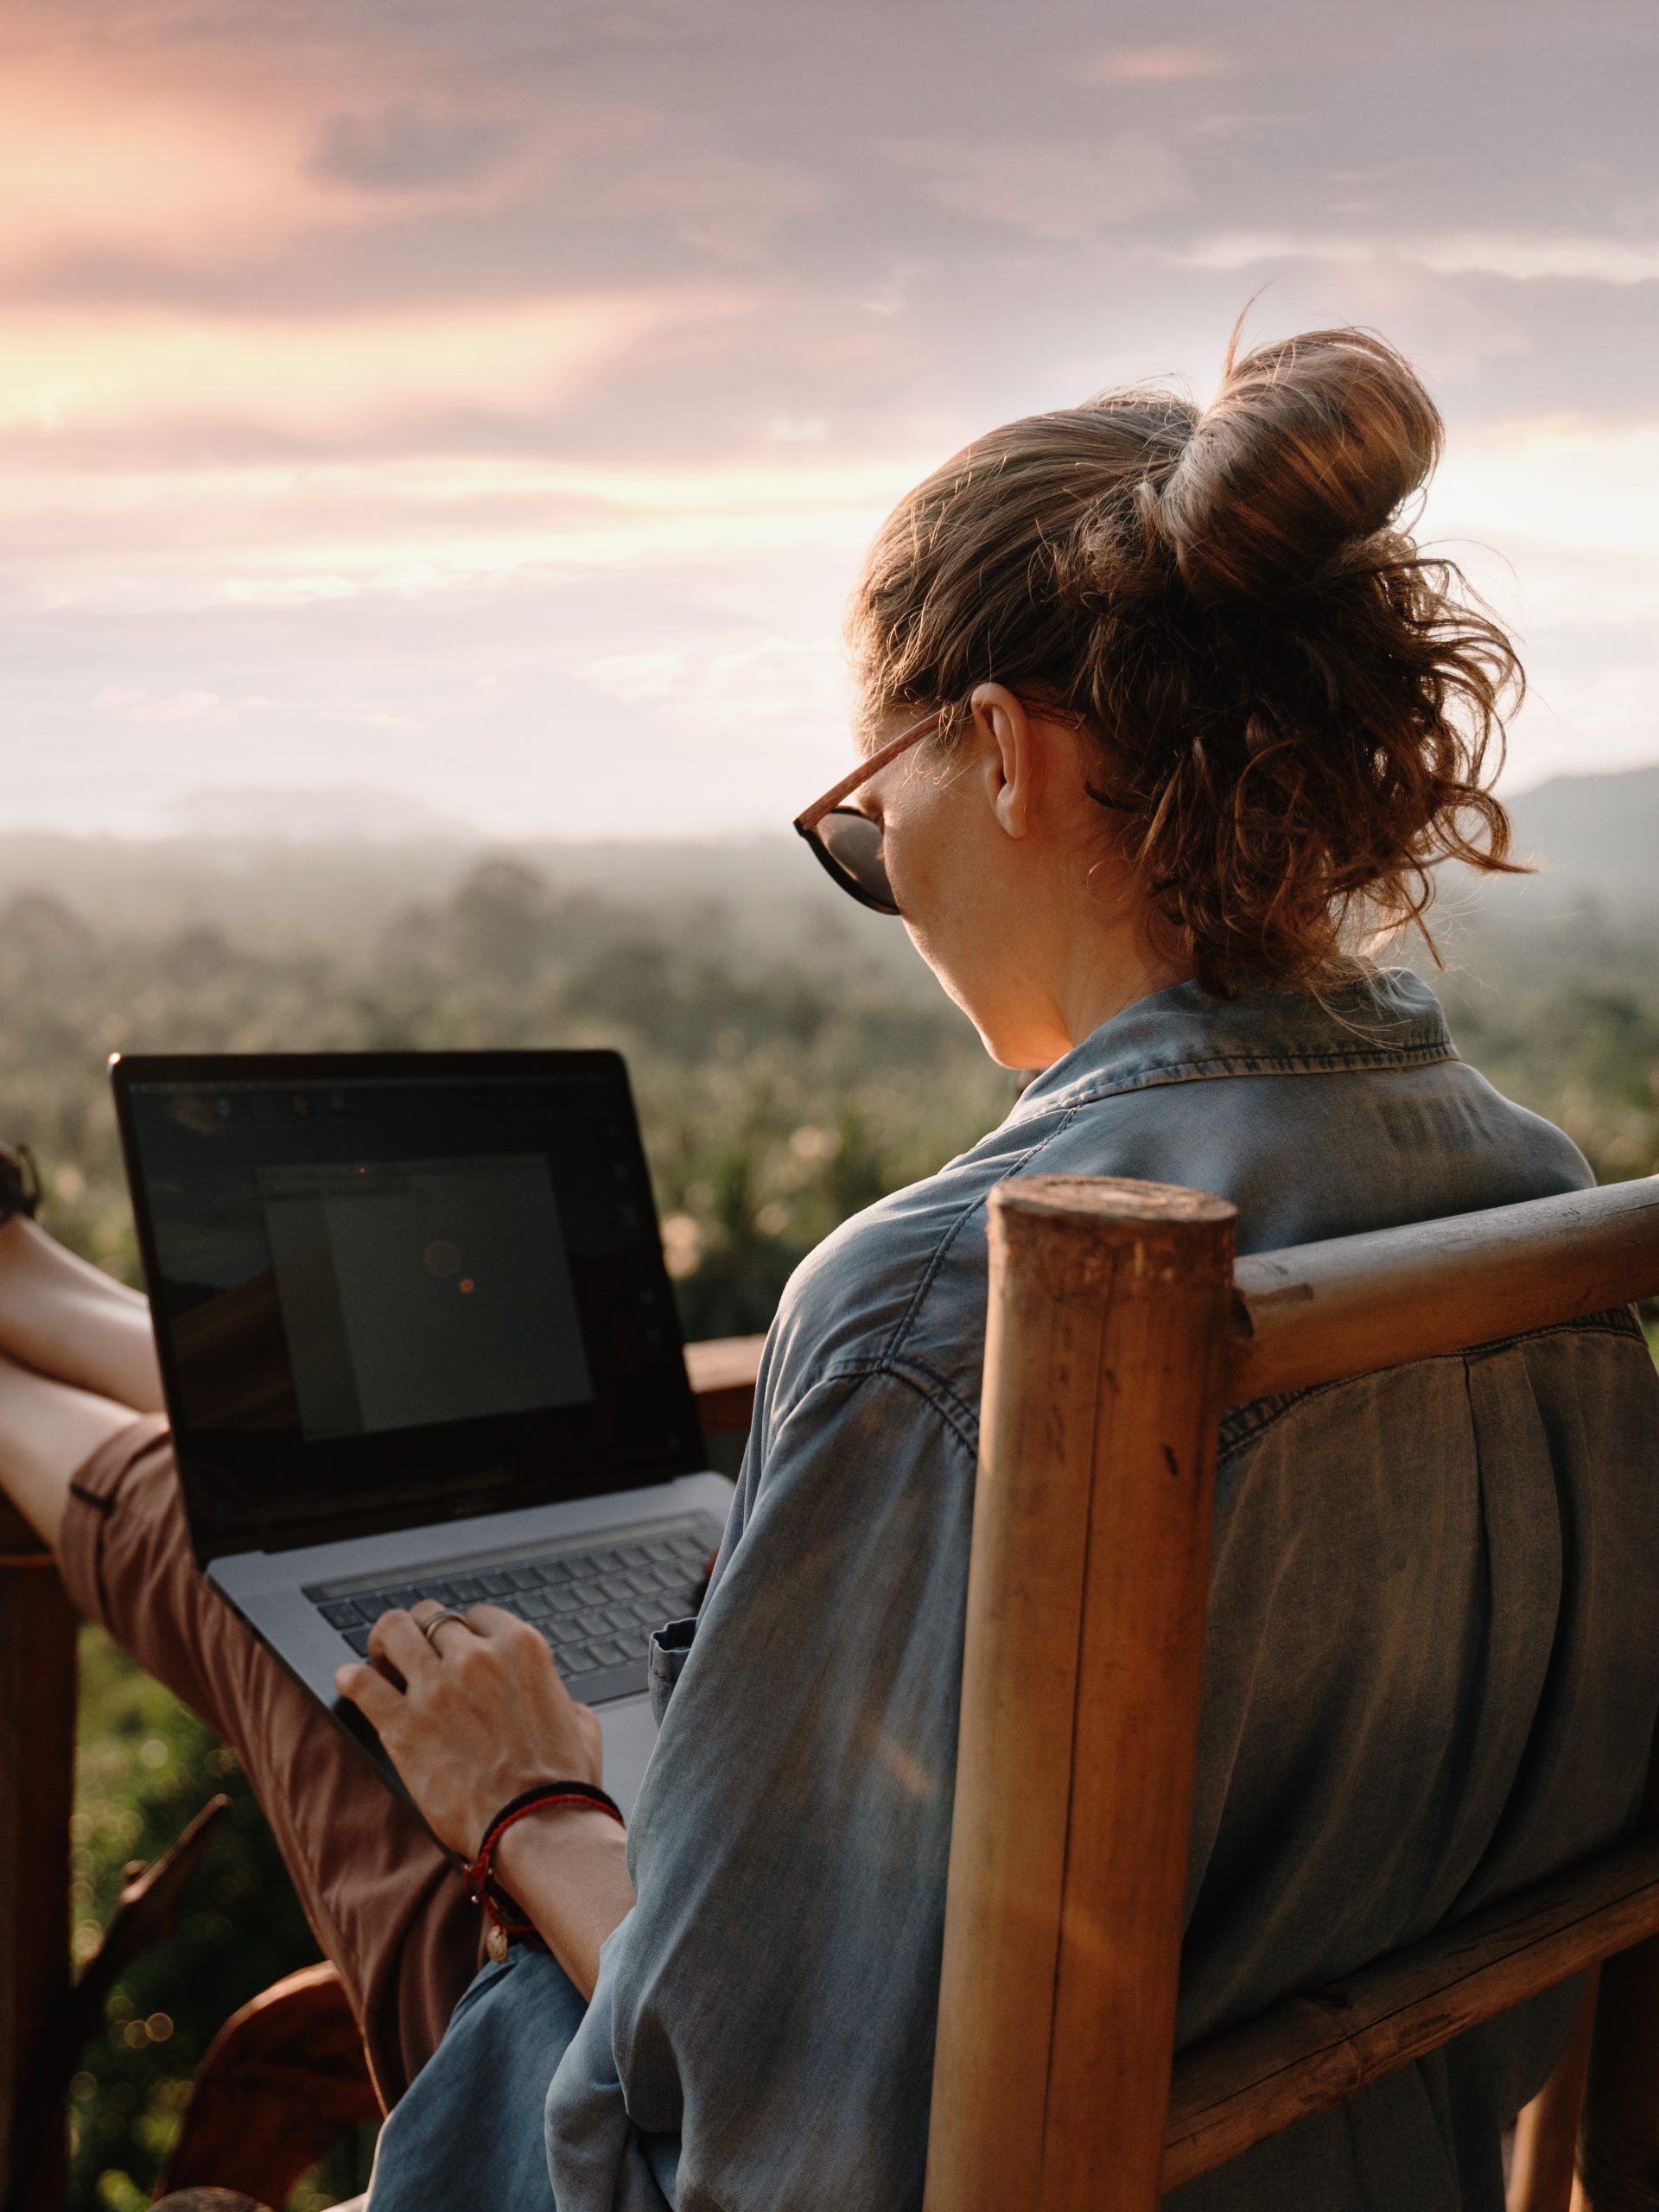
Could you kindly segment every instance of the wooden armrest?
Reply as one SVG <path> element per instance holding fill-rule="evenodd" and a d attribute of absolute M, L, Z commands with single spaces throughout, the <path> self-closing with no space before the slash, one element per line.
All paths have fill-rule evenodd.
<path fill-rule="evenodd" d="M 52 1567 L 55 1564 L 51 1553 L 10 1500 L 0 1495 L 0 1567 Z"/>
<path fill-rule="evenodd" d="M 685 1363 L 705 1433 L 711 1435 L 731 1433 L 748 1427 L 752 1415 L 758 1364 L 765 1338 L 758 1335 L 698 1341 L 685 1345 Z"/>
<path fill-rule="evenodd" d="M 334 1968 L 326 1963 L 298 1970 L 261 1993 L 226 2021 L 202 2062 L 163 2176 L 163 2185 L 176 2187 L 180 2212 L 224 2212 L 250 2204 L 261 2212 L 263 2196 L 283 2202 L 300 2176 L 346 2131 L 376 2120 L 378 2112 L 358 2030 Z M 251 2198 L 212 2186 L 210 2177 L 262 2193 Z"/>
<path fill-rule="evenodd" d="M 151 2212 L 268 2212 L 270 2209 L 239 2193 L 209 2188 L 194 2188 L 169 2194 L 151 2205 Z M 341 2207 L 339 2212 L 350 2212 L 350 2208 Z M 359 2199 L 359 2207 L 366 2201 Z"/>

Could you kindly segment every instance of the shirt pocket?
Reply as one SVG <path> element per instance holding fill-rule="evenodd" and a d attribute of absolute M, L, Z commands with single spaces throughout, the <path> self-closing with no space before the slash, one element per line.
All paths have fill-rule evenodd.
<path fill-rule="evenodd" d="M 648 1657 L 648 1687 L 653 1716 L 659 1726 L 664 1716 L 671 1694 L 690 1653 L 697 1627 L 696 1617 L 690 1617 L 670 1623 L 652 1633 Z"/>

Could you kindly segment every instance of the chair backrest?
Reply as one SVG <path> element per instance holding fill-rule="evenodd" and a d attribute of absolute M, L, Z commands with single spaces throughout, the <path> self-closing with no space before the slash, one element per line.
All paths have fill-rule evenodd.
<path fill-rule="evenodd" d="M 1172 2063 L 1198 1730 L 1217 1433 L 1222 1408 L 1573 1320 L 1659 1292 L 1659 1179 L 1637 1182 L 1237 1261 L 1231 1206 L 1197 1192 L 1103 1179 L 1043 1178 L 1004 1185 L 992 1196 L 990 1305 L 926 2198 L 927 2212 L 1152 2212 L 1161 2193 L 1603 1958 L 1581 2163 L 1597 2212 L 1655 2212 L 1659 2206 L 1659 1792 L 1637 1840 L 1344 1980 L 1341 1992 L 1301 1995 Z"/>

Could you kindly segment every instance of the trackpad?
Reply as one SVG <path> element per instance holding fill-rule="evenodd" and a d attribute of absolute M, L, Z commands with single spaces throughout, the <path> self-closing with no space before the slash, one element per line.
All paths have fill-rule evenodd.
<path fill-rule="evenodd" d="M 648 1697 L 643 1694 L 605 1704 L 597 1709 L 601 1726 L 604 1748 L 604 1786 L 630 1819 L 647 1764 L 656 1743 L 658 1730 Z"/>

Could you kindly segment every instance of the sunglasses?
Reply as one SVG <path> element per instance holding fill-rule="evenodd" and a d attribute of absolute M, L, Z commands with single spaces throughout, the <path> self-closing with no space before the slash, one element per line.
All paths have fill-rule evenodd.
<path fill-rule="evenodd" d="M 825 870 L 843 891 L 871 910 L 889 917 L 900 913 L 883 857 L 881 829 L 871 817 L 842 803 L 891 762 L 932 732 L 944 718 L 940 710 L 909 728 L 867 759 L 794 820 L 794 828 L 806 842 Z"/>

